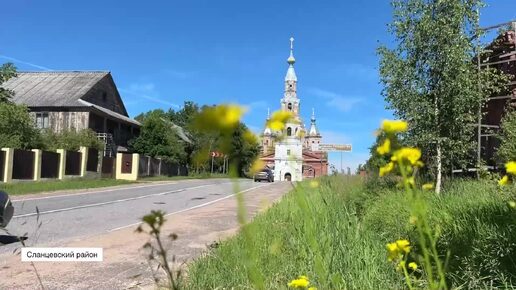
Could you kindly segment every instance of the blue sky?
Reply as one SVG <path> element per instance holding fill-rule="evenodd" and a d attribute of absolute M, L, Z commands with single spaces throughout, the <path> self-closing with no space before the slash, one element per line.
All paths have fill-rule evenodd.
<path fill-rule="evenodd" d="M 385 26 L 391 20 L 391 9 L 388 0 L 355 1 L 293 1 L 289 0 L 237 1 L 194 0 L 190 1 L 68 1 L 5 0 L 0 3 L 0 62 L 12 61 L 22 70 L 110 70 L 131 116 L 156 108 L 176 108 L 188 99 L 203 104 L 214 104 L 224 102 L 236 102 L 250 107 L 244 121 L 255 131 L 260 132 L 269 106 L 273 110 L 278 109 L 283 90 L 283 81 L 286 70 L 290 36 L 295 36 L 296 73 L 299 81 L 298 89 L 304 121 L 308 124 L 311 108 L 315 108 L 318 125 L 325 143 L 352 143 L 354 152 L 343 154 L 343 167 L 354 167 L 367 159 L 370 146 L 374 140 L 373 132 L 383 118 L 391 117 L 380 94 L 381 86 L 378 82 L 378 59 L 374 51 L 380 43 L 389 44 L 391 38 Z M 489 0 L 482 12 L 481 25 L 490 25 L 516 18 L 515 0 Z M 330 162 L 340 169 L 340 154 L 330 154 Z"/>

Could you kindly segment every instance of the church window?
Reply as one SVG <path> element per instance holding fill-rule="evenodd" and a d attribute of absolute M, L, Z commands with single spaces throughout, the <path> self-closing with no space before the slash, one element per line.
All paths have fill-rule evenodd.
<path fill-rule="evenodd" d="M 312 144 L 316 143 L 314 142 L 316 141 L 312 141 Z"/>
<path fill-rule="evenodd" d="M 291 136 L 292 134 L 292 129 L 293 128 L 289 127 L 287 129 L 287 136 Z"/>
<path fill-rule="evenodd" d="M 290 156 L 291 154 L 291 150 L 289 149 L 287 149 L 287 155 Z"/>
<path fill-rule="evenodd" d="M 269 144 L 269 141 L 267 139 L 265 142 L 266 146 L 270 145 Z"/>
<path fill-rule="evenodd" d="M 292 103 L 288 103 L 288 108 L 291 112 L 292 108 Z"/>

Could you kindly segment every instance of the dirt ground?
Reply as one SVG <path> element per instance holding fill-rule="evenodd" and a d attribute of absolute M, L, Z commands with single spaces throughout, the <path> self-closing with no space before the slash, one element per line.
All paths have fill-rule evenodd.
<path fill-rule="evenodd" d="M 148 237 L 143 234 L 135 233 L 136 226 L 85 239 L 73 241 L 62 247 L 103 247 L 103 262 L 38 262 L 34 263 L 45 289 L 152 289 L 156 288 L 143 246 L 148 241 Z M 238 230 L 236 198 L 232 197 L 206 206 L 177 214 L 168 216 L 163 232 L 164 236 L 175 232 L 179 238 L 171 244 L 167 245 L 176 258 L 178 262 L 187 263 L 202 254 L 210 245 L 235 234 Z M 42 289 L 35 271 L 30 262 L 22 262 L 19 254 L 6 257 L 0 257 L 0 289 Z M 291 189 L 291 183 L 277 182 L 270 186 L 263 187 L 246 192 L 244 196 L 250 218 L 279 199 Z"/>

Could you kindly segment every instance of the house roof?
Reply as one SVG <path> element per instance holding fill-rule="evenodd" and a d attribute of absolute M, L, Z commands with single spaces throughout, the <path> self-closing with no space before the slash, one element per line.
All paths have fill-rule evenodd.
<path fill-rule="evenodd" d="M 83 100 L 79 100 L 77 101 L 85 106 L 93 108 L 105 114 L 115 118 L 118 119 L 122 120 L 126 122 L 140 126 L 141 126 L 141 123 L 135 120 L 118 113 L 115 112 L 105 108 L 88 102 Z"/>
<path fill-rule="evenodd" d="M 85 105 L 78 101 L 83 96 L 104 77 L 110 72 L 102 71 L 78 71 L 56 72 L 52 71 L 50 72 L 18 72 L 16 77 L 10 79 L 2 85 L 4 88 L 14 90 L 15 94 L 12 100 L 18 104 L 24 104 L 30 107 L 81 107 Z"/>

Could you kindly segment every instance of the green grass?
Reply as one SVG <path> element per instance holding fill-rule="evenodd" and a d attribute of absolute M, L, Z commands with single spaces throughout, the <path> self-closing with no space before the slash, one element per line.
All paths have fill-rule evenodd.
<path fill-rule="evenodd" d="M 403 278 L 386 259 L 386 243 L 405 237 L 415 244 L 412 253 L 415 257 L 419 254 L 415 229 L 409 222 L 408 204 L 404 192 L 394 189 L 364 186 L 359 180 L 330 177 L 321 180 L 321 185 L 314 190 L 304 183 L 265 213 L 260 215 L 249 225 L 252 238 L 248 240 L 241 234 L 224 242 L 219 246 L 191 264 L 183 285 L 188 289 L 253 289 L 253 284 L 249 280 L 245 259 L 252 251 L 258 274 L 265 278 L 265 289 L 285 289 L 288 282 L 300 275 L 307 275 L 313 285 L 321 289 L 406 289 Z M 516 209 L 509 208 L 507 201 L 516 199 L 516 190 L 515 186 L 501 189 L 494 182 L 458 181 L 449 185 L 440 197 L 431 192 L 424 192 L 429 206 L 429 217 L 432 228 L 439 231 L 438 249 L 443 259 L 450 250 L 450 256 L 447 272 L 448 285 L 452 288 L 474 289 L 511 288 L 516 282 Z"/>
<path fill-rule="evenodd" d="M 18 182 L 10 183 L 6 184 L 0 183 L 0 190 L 7 192 L 10 195 L 18 195 L 34 193 L 47 192 L 62 190 L 66 190 L 85 189 L 105 187 L 129 184 L 134 182 L 122 180 L 108 179 L 70 179 L 61 181 L 57 180 L 33 182 L 34 181 Z"/>

